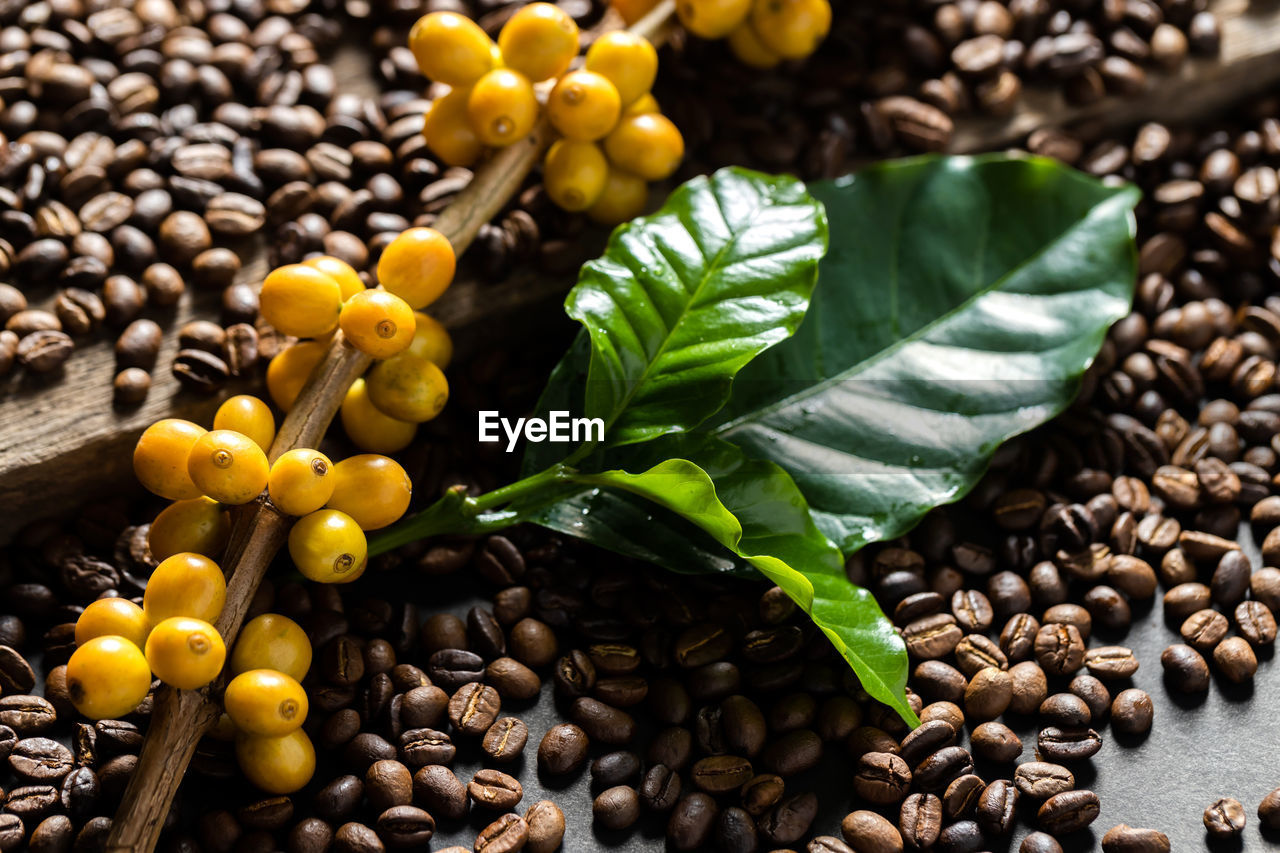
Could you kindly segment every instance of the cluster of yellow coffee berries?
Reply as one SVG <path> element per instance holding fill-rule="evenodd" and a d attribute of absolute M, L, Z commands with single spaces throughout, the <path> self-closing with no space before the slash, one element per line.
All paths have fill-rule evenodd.
<path fill-rule="evenodd" d="M 341 584 L 359 578 L 367 562 L 366 531 L 382 528 L 398 519 L 407 509 L 411 496 L 410 477 L 395 460 L 379 454 L 362 454 L 334 463 L 316 449 L 290 449 L 269 465 L 264 448 L 269 448 L 277 429 L 270 408 L 256 396 L 240 395 L 224 401 L 215 414 L 212 432 L 181 419 L 164 419 L 150 426 L 140 438 L 134 452 L 134 471 L 146 488 L 175 502 L 158 514 L 149 531 L 149 546 L 157 560 L 185 551 L 217 557 L 226 541 L 230 525 L 226 507 L 250 502 L 266 492 L 272 504 L 283 513 L 298 517 L 289 534 L 289 553 L 297 569 L 311 581 Z"/>
<path fill-rule="evenodd" d="M 289 412 L 314 369 L 324 357 L 335 329 L 340 328 L 349 344 L 377 359 L 364 378 L 357 380 L 348 391 L 341 409 L 341 420 L 350 440 L 360 449 L 380 453 L 398 452 L 412 441 L 419 423 L 436 418 L 448 400 L 448 384 L 443 371 L 452 357 L 452 342 L 442 324 L 421 310 L 439 298 L 451 283 L 457 266 L 451 243 L 437 230 L 417 226 L 400 233 L 382 252 L 375 271 L 380 286 L 367 290 L 356 271 L 339 259 L 323 256 L 275 269 L 264 280 L 260 299 L 262 316 L 276 329 L 302 339 L 283 350 L 269 364 L 266 377 L 268 392 L 277 406 Z"/>
<path fill-rule="evenodd" d="M 261 790 L 274 794 L 290 794 L 306 785 L 315 770 L 315 749 L 302 727 L 309 709 L 307 693 L 301 684 L 311 664 L 312 648 L 306 633 L 299 625 L 283 615 L 266 613 L 251 620 L 244 626 L 228 663 L 228 671 L 232 677 L 222 698 L 225 714 L 214 731 L 215 736 L 234 738 L 238 764 L 247 778 Z"/>
<path fill-rule="evenodd" d="M 430 149 L 448 165 L 472 166 L 488 147 L 506 147 L 528 136 L 540 111 L 535 84 L 555 80 L 545 99 L 546 118 L 561 137 L 550 146 L 543 163 L 543 181 L 549 198 L 564 210 L 585 211 L 593 220 L 612 225 L 642 213 L 647 200 L 647 182 L 670 177 L 684 156 L 684 140 L 675 125 L 662 114 L 650 91 L 659 66 L 656 50 L 646 38 L 626 31 L 609 32 L 592 42 L 579 69 L 570 70 L 579 51 L 579 30 L 572 18 L 556 5 L 537 1 L 521 8 L 502 27 L 496 43 L 472 20 L 454 12 L 433 12 L 418 20 L 410 34 L 410 47 L 426 77 L 451 88 L 434 102 L 424 121 L 424 137 Z"/>
<path fill-rule="evenodd" d="M 148 582 L 141 607 L 125 598 L 102 598 L 88 605 L 77 620 L 75 631 L 77 646 L 67 665 L 67 687 L 73 704 L 86 716 L 94 719 L 115 718 L 129 713 L 147 696 L 154 675 L 162 681 L 181 689 L 197 689 L 210 683 L 221 671 L 227 652 L 222 638 L 213 624 L 222 611 L 227 591 L 222 571 L 214 561 L 197 553 L 181 552 L 160 562 Z"/>
<path fill-rule="evenodd" d="M 684 28 L 696 36 L 707 39 L 727 38 L 731 50 L 740 61 L 750 66 L 765 69 L 775 67 L 784 60 L 804 59 L 815 51 L 829 32 L 832 14 L 829 0 L 677 0 L 677 15 Z"/>

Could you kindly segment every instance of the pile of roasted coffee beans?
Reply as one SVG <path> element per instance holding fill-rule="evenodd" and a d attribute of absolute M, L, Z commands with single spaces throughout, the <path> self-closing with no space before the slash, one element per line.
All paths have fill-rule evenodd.
<path fill-rule="evenodd" d="M 769 170 L 789 170 L 809 179 L 846 173 L 854 160 L 897 153 L 942 150 L 951 141 L 958 118 L 974 113 L 1003 117 L 1023 104 L 1023 88 L 1060 87 L 1067 103 L 1085 103 L 1108 94 L 1139 96 L 1147 87 L 1147 69 L 1175 70 L 1189 53 L 1212 57 L 1218 51 L 1219 25 L 1205 3 L 1180 0 L 1125 2 L 1070 2 L 1066 0 L 958 0 L 954 2 L 890 0 L 871 4 L 836 3 L 831 35 L 806 63 L 766 72 L 747 73 L 720 44 L 680 39 L 663 54 L 655 95 L 686 136 L 688 155 L 681 176 L 694 175 L 731 163 Z"/>

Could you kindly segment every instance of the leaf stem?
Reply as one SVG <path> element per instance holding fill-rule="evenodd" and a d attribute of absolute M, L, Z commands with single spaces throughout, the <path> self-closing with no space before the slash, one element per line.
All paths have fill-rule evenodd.
<path fill-rule="evenodd" d="M 562 463 L 493 491 L 474 497 L 467 496 L 462 486 L 453 487 L 438 501 L 372 538 L 369 544 L 369 555 L 375 556 L 424 538 L 441 535 L 480 535 L 493 532 L 521 523 L 534 511 L 560 498 L 575 486 L 567 478 L 573 471 Z"/>

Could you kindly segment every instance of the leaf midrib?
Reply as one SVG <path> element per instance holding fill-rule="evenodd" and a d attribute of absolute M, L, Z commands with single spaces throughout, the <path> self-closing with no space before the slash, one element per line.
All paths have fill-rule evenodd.
<path fill-rule="evenodd" d="M 714 182 L 709 181 L 718 211 L 726 228 L 732 235 L 727 243 L 717 252 L 688 298 L 677 319 L 671 326 L 661 345 L 635 382 L 631 384 L 624 397 L 616 404 L 612 413 L 606 420 L 603 432 L 607 436 L 616 422 L 628 409 L 636 393 L 646 382 L 655 366 L 665 354 L 684 321 L 690 314 L 690 306 L 694 303 L 713 274 L 718 271 L 724 254 L 737 244 L 742 234 L 755 227 L 760 212 L 773 208 L 760 202 L 762 197 L 758 196 L 748 224 L 735 233 L 727 218 L 720 196 L 715 190 Z M 655 239 L 653 246 L 667 261 L 665 245 Z M 686 224 L 683 213 L 679 216 L 681 224 L 692 237 L 694 231 Z M 699 245 L 700 254 L 703 248 Z"/>
<path fill-rule="evenodd" d="M 886 359 L 900 349 L 925 337 L 928 333 L 968 308 L 981 297 L 998 290 L 1012 277 L 1043 256 L 1092 219 L 1101 207 L 1130 192 L 1126 187 L 1091 205 L 1084 217 L 1074 220 L 1071 225 L 1037 250 L 1022 262 L 984 289 L 977 291 L 950 310 L 867 358 L 794 394 L 782 398 L 766 406 L 744 414 L 716 426 L 712 431 L 715 435 L 728 436 L 738 427 L 750 423 L 762 421 L 769 415 L 816 396 L 830 387 Z"/>

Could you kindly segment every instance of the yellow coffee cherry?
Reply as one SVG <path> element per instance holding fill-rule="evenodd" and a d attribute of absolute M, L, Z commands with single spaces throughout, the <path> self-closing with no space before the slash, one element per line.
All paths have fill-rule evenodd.
<path fill-rule="evenodd" d="M 143 609 L 128 599 L 115 597 L 95 600 L 85 607 L 75 624 L 75 638 L 77 646 L 83 646 L 96 637 L 111 636 L 122 637 L 141 649 L 149 630 L 149 624 Z"/>
<path fill-rule="evenodd" d="M 247 622 L 242 629 L 233 649 L 229 664 L 229 671 L 235 675 L 257 669 L 271 669 L 282 673 L 300 682 L 304 679 L 311 665 L 313 650 L 306 633 L 296 622 L 280 614 L 264 613 Z"/>
<path fill-rule="evenodd" d="M 441 369 L 425 358 L 406 352 L 384 361 L 376 363 L 366 376 L 367 392 L 372 403 L 383 413 L 400 420 L 419 423 L 431 420 L 443 410 L 448 398 L 448 383 Z"/>
<path fill-rule="evenodd" d="M 609 165 L 602 150 L 596 143 L 569 139 L 556 140 L 549 150 L 544 161 L 543 183 L 548 195 L 555 204 L 568 211 L 582 211 L 595 203 L 603 190 L 609 169 Z"/>
<path fill-rule="evenodd" d="M 147 660 L 137 645 L 122 636 L 98 636 L 90 639 L 76 649 L 66 665 L 66 685 L 71 701 L 79 712 L 90 719 L 117 719 L 130 713 L 145 699 L 151 686 L 152 676 Z"/>
<path fill-rule="evenodd" d="M 407 509 L 410 501 L 412 485 L 409 477 L 401 465 L 388 457 L 377 454 L 361 454 L 338 462 L 334 467 L 335 488 L 326 506 L 348 514 L 365 531 L 380 529 L 399 519 Z"/>
<path fill-rule="evenodd" d="M 344 304 L 340 316 L 340 326 L 347 339 L 356 348 L 376 359 L 388 358 L 408 348 L 414 336 L 414 312 L 403 299 L 382 289 L 369 289 L 355 295 Z"/>
<path fill-rule="evenodd" d="M 829 32 L 832 12 L 828 0 L 753 0 L 750 21 L 762 44 L 770 51 L 786 59 L 801 59 L 813 53 Z"/>
<path fill-rule="evenodd" d="M 344 398 L 340 413 L 343 427 L 349 439 L 361 450 L 382 453 L 394 453 L 405 448 L 412 442 L 417 430 L 416 424 L 398 420 L 382 413 L 369 399 L 365 379 L 359 378 L 352 384 Z"/>
<path fill-rule="evenodd" d="M 510 18 L 499 33 L 498 42 L 504 64 L 521 73 L 534 83 L 562 75 L 579 51 L 579 29 L 571 17 L 557 6 L 543 2 L 535 2 L 523 7 Z"/>
<path fill-rule="evenodd" d="M 739 61 L 748 66 L 763 70 L 774 68 L 782 62 L 782 57 L 767 48 L 760 39 L 749 20 L 743 22 L 728 35 L 728 43 L 731 50 Z"/>
<path fill-rule="evenodd" d="M 230 681 L 224 695 L 225 710 L 239 731 L 251 735 L 274 737 L 285 735 L 297 729 L 305 722 L 308 711 L 308 695 L 296 679 L 272 669 L 257 669 L 239 674 Z"/>
<path fill-rule="evenodd" d="M 291 558 L 300 572 L 310 580 L 322 583 L 346 583 L 354 580 L 362 574 L 367 564 L 367 541 L 364 533 L 356 522 L 343 512 L 331 509 L 322 509 L 301 518 L 290 531 L 288 544 Z"/>
<path fill-rule="evenodd" d="M 154 626 L 145 645 L 145 655 L 152 672 L 165 683 L 180 689 L 193 690 L 201 688 L 214 680 L 222 669 L 226 654 L 223 639 L 213 625 L 205 621 L 188 617 L 172 617 L 162 621 Z"/>
<path fill-rule="evenodd" d="M 365 285 L 358 272 L 344 261 L 335 257 L 326 255 L 320 255 L 303 260 L 302 264 L 320 271 L 330 276 L 339 284 L 343 302 L 365 289 Z"/>
<path fill-rule="evenodd" d="M 501 147 L 510 145 L 526 137 L 532 129 L 537 118 L 538 106 L 534 90 L 528 79 L 518 72 L 507 68 L 499 68 L 488 73 L 472 87 L 468 100 L 467 110 L 472 129 L 483 144 Z"/>
<path fill-rule="evenodd" d="M 275 437 L 276 427 L 273 415 L 268 405 L 257 397 L 249 395 L 236 395 L 223 402 L 215 413 L 213 421 L 213 430 L 233 430 L 250 438 L 265 452 L 269 449 Z"/>
<path fill-rule="evenodd" d="M 291 794 L 304 787 L 314 774 L 316 758 L 314 747 L 302 728 L 285 735 L 277 737 L 265 737 L 241 734 L 236 739 L 236 754 L 239 767 L 249 781 L 264 792 L 277 795 Z"/>
<path fill-rule="evenodd" d="M 647 202 L 647 183 L 642 179 L 630 173 L 611 166 L 601 196 L 587 211 L 587 215 L 593 220 L 604 225 L 616 225 L 634 218 L 644 212 Z"/>
<path fill-rule="evenodd" d="M 247 503 L 257 497 L 267 485 L 269 470 L 266 454 L 256 443 L 243 434 L 230 430 L 214 430 L 201 437 L 193 446 L 189 455 L 188 473 L 204 494 L 226 504 L 237 505 Z"/>
<path fill-rule="evenodd" d="M 442 370 L 448 367 L 453 353 L 453 344 L 447 329 L 435 318 L 423 312 L 414 312 L 415 328 L 414 337 L 408 349 L 412 353 L 426 358 L 439 366 Z"/>
<path fill-rule="evenodd" d="M 260 293 L 260 313 L 265 320 L 282 333 L 304 338 L 319 337 L 336 329 L 342 302 L 342 287 L 330 276 L 313 267 L 300 264 L 290 264 L 271 271 L 263 281 Z"/>
<path fill-rule="evenodd" d="M 313 340 L 296 343 L 277 354 L 268 365 L 266 376 L 266 382 L 269 394 L 276 405 L 286 412 L 290 410 L 314 369 L 324 358 L 328 347 L 324 344 Z"/>
<path fill-rule="evenodd" d="M 677 15 L 682 26 L 692 34 L 705 39 L 717 39 L 725 37 L 746 20 L 752 6 L 752 0 L 678 0 L 676 7 Z"/>
<path fill-rule="evenodd" d="M 464 15 L 446 11 L 437 11 L 421 17 L 410 30 L 409 47 L 416 59 L 420 70 L 428 79 L 454 86 L 468 86 L 493 67 L 492 41 L 480 26 Z"/>
<path fill-rule="evenodd" d="M 181 552 L 194 552 L 215 559 L 220 555 L 229 537 L 231 524 L 228 510 L 216 501 L 205 495 L 194 499 L 174 502 L 159 513 L 148 528 L 148 545 L 153 557 L 161 561 Z"/>
<path fill-rule="evenodd" d="M 634 102 L 623 110 L 623 117 L 637 115 L 641 115 L 651 113 L 657 113 L 661 111 L 660 105 L 654 96 L 650 93 L 646 93 L 639 98 Z"/>
<path fill-rule="evenodd" d="M 282 454 L 271 466 L 268 481 L 268 493 L 273 504 L 281 511 L 289 515 L 301 516 L 322 508 L 332 495 L 334 487 L 333 465 L 325 455 L 313 449 L 298 448 Z"/>
<path fill-rule="evenodd" d="M 414 227 L 402 232 L 383 250 L 377 265 L 377 276 L 380 284 L 387 291 L 400 297 L 414 309 L 421 309 L 438 299 L 451 284 L 456 268 L 456 257 L 452 246 L 440 231 L 427 227 Z"/>
<path fill-rule="evenodd" d="M 611 164 L 648 181 L 664 180 L 676 171 L 684 154 L 683 138 L 676 126 L 659 112 L 625 117 L 605 139 L 604 148 Z"/>
<path fill-rule="evenodd" d="M 135 474 L 144 487 L 156 494 L 170 500 L 187 500 L 199 497 L 202 493 L 188 474 L 187 459 L 195 442 L 207 432 L 204 428 L 189 421 L 171 418 L 158 421 L 147 428 L 140 437 L 133 453 L 133 466 Z"/>
<path fill-rule="evenodd" d="M 471 125 L 467 109 L 471 88 L 455 88 L 434 101 L 424 118 L 423 136 L 429 149 L 448 166 L 469 167 L 476 163 L 483 151 L 483 145 Z"/>
<path fill-rule="evenodd" d="M 548 98 L 546 107 L 549 120 L 560 133 L 572 139 L 591 141 L 603 138 L 617 124 L 621 111 L 621 102 L 618 91 L 608 79 L 594 71 L 580 70 L 568 73 L 558 81 Z"/>
<path fill-rule="evenodd" d="M 178 616 L 189 617 L 211 623 L 217 620 L 224 606 L 226 594 L 225 578 L 219 566 L 210 559 L 195 553 L 179 553 L 161 562 L 153 572 L 144 593 L 143 607 L 150 625 L 154 626 L 167 619 Z"/>
<path fill-rule="evenodd" d="M 600 35 L 586 53 L 584 66 L 586 70 L 602 75 L 615 86 L 624 109 L 649 92 L 655 80 L 658 67 L 657 53 L 652 44 L 645 37 L 623 30 L 617 30 Z"/>

